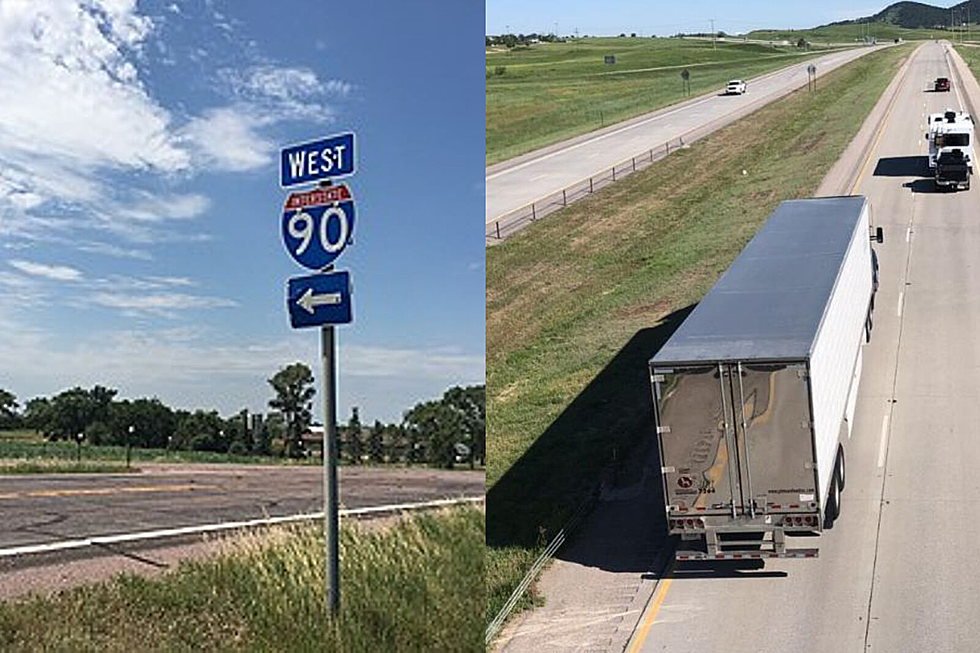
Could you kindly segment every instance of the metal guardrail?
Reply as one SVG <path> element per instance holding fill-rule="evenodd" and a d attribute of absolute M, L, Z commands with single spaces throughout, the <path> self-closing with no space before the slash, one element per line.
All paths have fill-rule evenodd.
<path fill-rule="evenodd" d="M 645 168 L 676 150 L 688 147 L 682 135 L 677 138 L 669 140 L 659 147 L 650 149 L 623 160 L 618 163 L 513 210 L 501 215 L 486 223 L 486 237 L 488 241 L 499 241 L 517 231 L 528 223 L 539 219 L 637 171 Z"/>
<path fill-rule="evenodd" d="M 601 484 L 593 491 L 588 500 L 581 505 L 558 532 L 545 550 L 539 555 L 501 609 L 485 630 L 485 645 L 489 646 L 498 633 L 520 599 L 546 563 L 554 556 L 583 518 L 594 506 L 599 495 Z"/>

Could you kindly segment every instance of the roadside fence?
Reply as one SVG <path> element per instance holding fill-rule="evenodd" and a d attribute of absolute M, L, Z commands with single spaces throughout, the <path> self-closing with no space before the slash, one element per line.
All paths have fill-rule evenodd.
<path fill-rule="evenodd" d="M 679 138 L 669 140 L 659 147 L 649 149 L 605 169 L 502 215 L 486 223 L 486 237 L 488 245 L 501 240 L 531 223 L 535 221 L 637 171 L 647 167 L 677 150 L 689 147 L 682 134 Z"/>

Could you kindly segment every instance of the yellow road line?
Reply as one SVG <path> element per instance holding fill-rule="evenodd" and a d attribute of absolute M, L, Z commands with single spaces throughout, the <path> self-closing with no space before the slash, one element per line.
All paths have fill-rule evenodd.
<path fill-rule="evenodd" d="M 674 566 L 673 561 L 669 566 L 664 576 L 661 580 L 656 595 L 649 608 L 637 636 L 633 641 L 632 645 L 629 649 L 628 653 L 636 653 L 640 650 L 648 635 L 649 631 L 664 600 L 666 594 L 672 582 L 671 574 Z"/>
<path fill-rule="evenodd" d="M 56 497 L 98 495 L 108 495 L 120 493 L 178 492 L 205 489 L 217 489 L 218 486 L 198 484 L 185 484 L 181 485 L 137 486 L 132 487 L 124 486 L 105 488 L 55 490 L 43 490 L 7 493 L 0 493 L 0 500 L 36 497 Z"/>

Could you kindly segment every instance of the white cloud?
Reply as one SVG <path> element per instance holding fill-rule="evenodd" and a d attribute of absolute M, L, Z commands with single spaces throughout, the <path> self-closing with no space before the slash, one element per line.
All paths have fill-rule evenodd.
<path fill-rule="evenodd" d="M 138 192 L 138 197 L 131 205 L 121 205 L 111 211 L 114 215 L 139 221 L 154 222 L 169 219 L 185 219 L 197 217 L 204 213 L 210 206 L 210 200 L 205 196 L 198 194 L 170 194 L 160 195 L 143 192 Z"/>
<path fill-rule="evenodd" d="M 228 299 L 169 292 L 143 293 L 96 292 L 87 299 L 93 304 L 109 308 L 123 309 L 132 314 L 148 313 L 166 316 L 171 316 L 178 310 L 232 307 L 238 304 Z"/>
<path fill-rule="evenodd" d="M 10 265 L 24 273 L 42 277 L 53 280 L 64 281 L 76 281 L 82 279 L 82 274 L 79 270 L 67 266 L 49 265 L 18 259 L 8 261 Z"/>
<path fill-rule="evenodd" d="M 230 171 L 243 171 L 258 168 L 271 162 L 274 146 L 268 138 L 260 134 L 258 130 L 266 121 L 252 114 L 247 107 L 240 105 L 208 110 L 200 117 L 191 120 L 182 130 L 184 142 L 194 148 L 198 166 Z"/>

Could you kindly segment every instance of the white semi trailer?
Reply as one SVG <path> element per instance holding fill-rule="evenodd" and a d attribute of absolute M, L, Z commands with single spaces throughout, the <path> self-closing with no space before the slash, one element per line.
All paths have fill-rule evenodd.
<path fill-rule="evenodd" d="M 784 201 L 704 298 L 649 363 L 668 530 L 683 540 L 675 555 L 678 560 L 789 557 L 817 557 L 817 548 L 787 548 L 786 535 L 819 533 L 838 517 L 845 480 L 845 444 L 851 434 L 862 363 L 862 344 L 870 340 L 878 263 L 871 246 L 871 205 L 865 197 L 857 196 Z M 883 240 L 879 226 L 873 239 Z"/>

